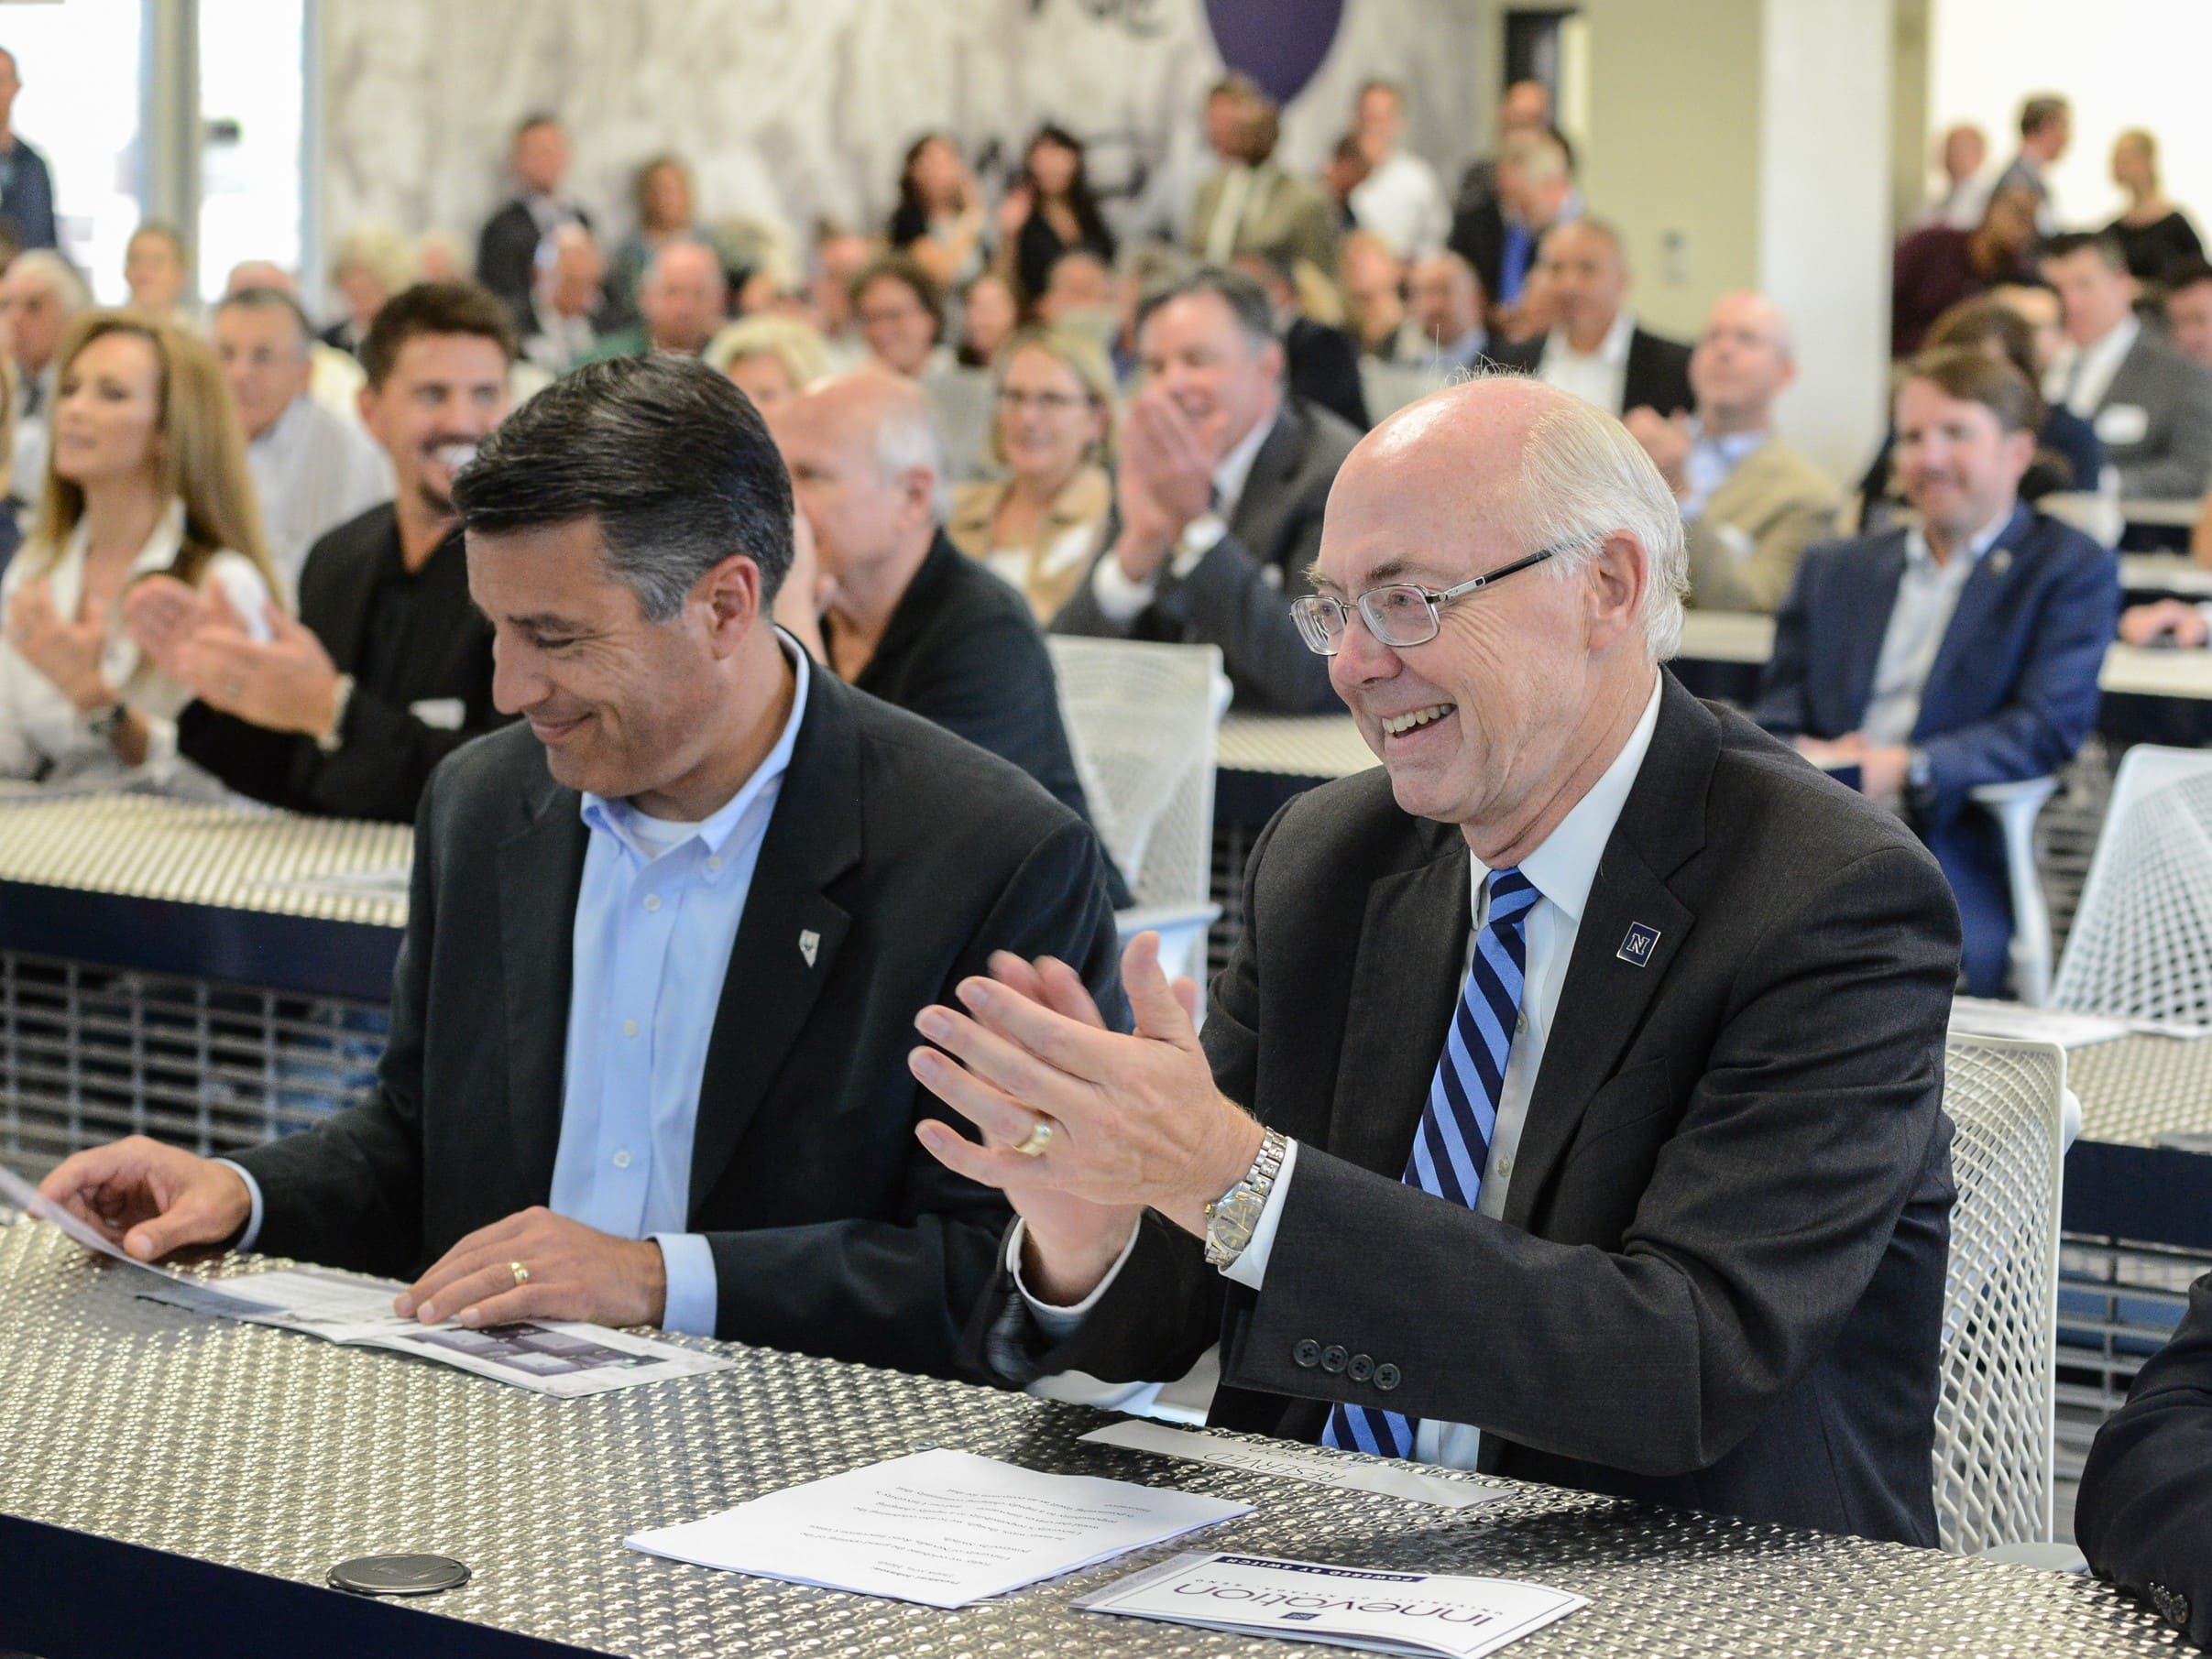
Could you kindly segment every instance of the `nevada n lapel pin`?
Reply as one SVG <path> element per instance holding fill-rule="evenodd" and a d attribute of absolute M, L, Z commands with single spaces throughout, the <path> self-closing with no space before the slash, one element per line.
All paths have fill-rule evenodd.
<path fill-rule="evenodd" d="M 814 930 L 804 930 L 799 936 L 798 948 L 807 966 L 811 967 L 816 964 L 820 938 L 819 933 Z"/>
<path fill-rule="evenodd" d="M 1648 966 L 1661 934 L 1659 930 L 1640 922 L 1634 922 L 1631 926 L 1616 954 L 1616 958 L 1641 968 Z"/>

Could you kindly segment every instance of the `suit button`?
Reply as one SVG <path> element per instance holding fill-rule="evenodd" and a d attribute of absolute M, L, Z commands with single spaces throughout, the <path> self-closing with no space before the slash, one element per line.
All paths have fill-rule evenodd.
<path fill-rule="evenodd" d="M 1347 1350 L 1340 1345 L 1330 1345 L 1322 1350 L 1320 1357 L 1320 1367 L 1327 1374 L 1337 1375 L 1345 1371 L 1348 1361 Z"/>
<path fill-rule="evenodd" d="M 1373 1380 L 1374 1385 L 1378 1391 L 1387 1392 L 1395 1390 L 1403 1379 L 1400 1370 L 1395 1364 L 1385 1362 L 1375 1367 Z"/>
<path fill-rule="evenodd" d="M 1352 1355 L 1346 1374 L 1354 1382 L 1364 1383 L 1372 1378 L 1375 1369 L 1374 1362 L 1370 1355 L 1363 1354 Z"/>
<path fill-rule="evenodd" d="M 1309 1338 L 1300 1341 L 1294 1346 L 1292 1357 L 1297 1365 L 1304 1369 L 1313 1369 L 1320 1360 L 1320 1346 L 1316 1340 Z"/>

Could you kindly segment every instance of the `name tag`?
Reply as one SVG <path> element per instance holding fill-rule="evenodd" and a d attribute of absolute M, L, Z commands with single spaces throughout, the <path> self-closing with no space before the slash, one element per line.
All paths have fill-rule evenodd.
<path fill-rule="evenodd" d="M 2108 445 L 2129 445 L 2142 442 L 2148 435 L 2149 420 L 2147 411 L 2139 405 L 2115 405 L 2107 407 L 2097 413 L 2093 427 L 2100 441 Z"/>
<path fill-rule="evenodd" d="M 465 710 L 464 701 L 459 698 L 422 699 L 409 705 L 408 713 L 414 718 L 435 730 L 458 731 L 464 723 Z"/>

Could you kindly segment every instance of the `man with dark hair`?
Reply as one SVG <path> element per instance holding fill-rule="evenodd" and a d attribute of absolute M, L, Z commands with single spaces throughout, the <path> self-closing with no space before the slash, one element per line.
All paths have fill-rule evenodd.
<path fill-rule="evenodd" d="M 1995 181 L 1991 193 L 2012 187 L 2029 191 L 2034 200 L 2036 230 L 2045 237 L 2056 233 L 2060 221 L 2050 189 L 2049 173 L 2068 147 L 2071 136 L 2071 113 L 2068 100 L 2054 93 L 2041 93 L 2028 96 L 2021 104 L 2018 120 L 2020 146 L 2017 155 Z"/>
<path fill-rule="evenodd" d="M 1286 355 L 1265 290 L 1243 274 L 1206 267 L 1146 298 L 1139 312 L 1138 339 L 1147 382 L 1125 410 L 1120 441 L 1115 507 L 1091 573 L 1053 620 L 1054 632 L 1217 645 L 1242 705 L 1287 712 L 1317 712 L 1339 706 L 1323 662 L 1306 649 L 1287 602 L 1306 590 L 1330 485 L 1360 434 L 1341 418 L 1285 393 Z"/>
<path fill-rule="evenodd" d="M 1217 89 L 1208 106 L 1209 133 L 1212 135 L 1224 88 L 1232 88 L 1232 141 L 1221 167 L 1197 188 L 1186 246 L 1193 254 L 1211 264 L 1225 265 L 1239 254 L 1259 251 L 1293 264 L 1302 259 L 1324 274 L 1334 270 L 1339 233 L 1332 202 L 1317 183 L 1287 170 L 1276 156 L 1280 132 L 1279 112 L 1274 101 L 1250 82 L 1234 76 Z"/>
<path fill-rule="evenodd" d="M 266 643 L 215 602 L 162 577 L 135 586 L 126 613 L 140 641 L 196 698 L 179 716 L 179 750 L 241 792 L 298 812 L 395 822 L 411 821 L 432 769 L 452 750 L 500 723 L 493 704 L 491 637 L 468 599 L 465 555 L 452 498 L 454 478 L 505 414 L 515 337 L 504 307 L 474 283 L 424 283 L 401 291 L 379 311 L 362 346 L 367 381 L 359 397 L 362 420 L 388 460 L 398 494 L 322 537 L 299 574 L 299 620 L 275 616 Z"/>
<path fill-rule="evenodd" d="M 2164 284 L 2164 313 L 2172 344 L 2177 352 L 2199 367 L 2212 372 L 2212 264 L 2200 259 L 2183 263 L 2168 270 Z"/>
<path fill-rule="evenodd" d="M 2035 453 L 2042 399 L 2014 367 L 1975 348 L 1935 350 L 1914 361 L 1895 398 L 1896 471 L 1919 525 L 1883 535 L 1815 545 L 1804 552 L 1782 610 L 1753 715 L 1820 767 L 1854 780 L 1869 798 L 1896 806 L 1928 844 L 1949 879 L 1962 915 L 1966 987 L 1972 995 L 1997 996 L 2004 981 L 2012 920 L 2002 840 L 1995 819 L 1971 806 L 1973 788 L 2053 773 L 2072 759 L 2096 722 L 2102 661 L 2119 614 L 2119 590 L 2115 556 L 2082 533 L 2022 504 L 2019 486 Z"/>
<path fill-rule="evenodd" d="M 1371 425 L 1360 375 L 1359 346 L 1348 331 L 1319 321 L 1302 312 L 1294 271 L 1280 259 L 1255 252 L 1238 256 L 1232 267 L 1259 283 L 1267 295 L 1286 355 L 1285 381 L 1289 395 L 1331 411 L 1363 433 Z"/>
<path fill-rule="evenodd" d="M 76 1156 L 49 1175 L 45 1189 L 148 1261 L 191 1243 L 223 1241 L 412 1280 L 399 1314 L 473 1326 L 548 1317 L 663 1327 L 912 1370 L 949 1374 L 1006 1217 L 998 1195 L 940 1169 L 914 1136 L 936 1108 L 904 1069 L 908 1012 L 947 995 L 1001 949 L 1057 956 L 1111 992 L 1115 935 L 1093 833 L 1010 766 L 820 671 L 768 616 L 794 557 L 793 499 L 783 463 L 756 409 L 725 377 L 695 361 L 658 355 L 586 366 L 536 396 L 491 435 L 454 486 L 472 596 L 496 634 L 498 705 L 523 719 L 452 756 L 425 790 L 378 1096 L 306 1132 L 217 1163 L 138 1138 Z"/>
<path fill-rule="evenodd" d="M 2034 195 L 2022 185 L 2008 185 L 1991 192 L 1974 229 L 1962 231 L 1944 223 L 1911 231 L 1897 244 L 1892 258 L 1892 357 L 1903 358 L 1918 351 L 1934 321 L 1954 306 L 1996 286 L 2023 281 L 2031 276 L 2029 257 L 2037 237 Z"/>
<path fill-rule="evenodd" d="M 289 584 L 296 586 L 308 551 L 323 535 L 391 497 L 393 474 L 386 458 L 356 421 L 333 414 L 312 396 L 315 335 L 293 296 L 274 286 L 246 286 L 232 290 L 217 306 L 211 324 L 214 344 L 247 441 L 247 459 L 272 559 Z"/>
<path fill-rule="evenodd" d="M 573 223 L 592 228 L 586 211 L 561 193 L 570 159 L 565 134 L 557 119 L 549 114 L 534 113 L 525 117 L 516 129 L 509 164 L 520 191 L 488 218 L 480 235 L 476 262 L 476 278 L 508 306 L 519 328 L 529 324 L 537 251 L 544 238 L 561 225 Z"/>
<path fill-rule="evenodd" d="M 22 87 L 14 52 L 0 47 L 0 226 L 12 235 L 18 249 L 52 248 L 58 246 L 51 175 L 44 157 L 12 128 L 12 106 Z"/>
<path fill-rule="evenodd" d="M 1625 245 L 1614 226 L 1594 218 L 1585 217 L 1555 226 L 1544 235 L 1537 256 L 1559 320 L 1546 333 L 1495 348 L 1495 360 L 1578 395 L 1617 418 L 1642 408 L 1665 417 L 1691 409 L 1692 398 L 1688 374 L 1691 346 L 1645 331 L 1626 303 L 1631 283 Z"/>
<path fill-rule="evenodd" d="M 2091 422 L 2110 463 L 2118 469 L 2122 497 L 2196 500 L 2212 483 L 2212 373 L 2185 357 L 2140 321 L 2133 309 L 2136 287 L 2119 240 L 2104 233 L 2076 233 L 2053 237 L 2046 246 L 2042 268 L 2062 300 L 2067 344 L 2044 377 L 2044 394 Z"/>

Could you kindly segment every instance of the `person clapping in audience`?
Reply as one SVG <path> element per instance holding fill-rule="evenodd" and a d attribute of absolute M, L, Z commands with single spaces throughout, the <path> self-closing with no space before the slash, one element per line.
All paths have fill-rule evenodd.
<path fill-rule="evenodd" d="M 958 486 L 945 529 L 952 542 L 1024 595 L 1038 623 L 1047 624 L 1084 577 L 1112 499 L 1114 387 L 1110 363 L 1095 341 L 1069 330 L 1042 329 L 1019 333 L 1002 355 L 995 373 L 996 410 L 991 441 L 991 457 L 1007 472 L 1004 480 Z"/>
<path fill-rule="evenodd" d="M 959 1346 L 1008 1214 L 997 1195 L 941 1171 L 913 1136 L 936 1107 L 904 1071 L 905 1018 L 1008 949 L 1072 962 L 1114 1011 L 1114 932 L 1096 837 L 1012 767 L 815 669 L 768 617 L 793 558 L 791 487 L 760 417 L 726 378 L 695 360 L 659 355 L 588 365 L 538 394 L 488 438 L 454 484 L 471 595 L 497 638 L 497 703 L 527 719 L 465 747 L 436 770 L 419 815 L 411 899 L 391 998 L 392 1028 L 374 1097 L 309 1130 L 216 1162 L 141 1138 L 77 1154 L 43 1188 L 141 1260 L 221 1242 L 410 1280 L 398 1315 L 476 1327 L 532 1318 L 649 1326 L 936 1375 L 978 1373 Z M 469 374 L 479 408 L 501 396 L 503 376 Z"/>
<path fill-rule="evenodd" d="M 292 810 L 353 818 L 411 822 L 432 769 L 462 744 L 497 725 L 490 634 L 468 597 L 465 554 L 453 505 L 454 479 L 505 413 L 515 344 L 509 312 L 491 294 L 471 283 L 419 284 L 387 301 L 363 345 L 362 419 L 390 463 L 398 495 L 322 537 L 301 572 L 299 620 L 254 609 L 196 595 L 175 581 L 145 582 L 127 606 L 133 633 L 196 699 L 177 719 L 181 751 L 238 791 Z"/>
<path fill-rule="evenodd" d="M 2022 504 L 2019 486 L 2035 453 L 2042 399 L 2012 366 L 1977 350 L 1944 348 L 1914 360 L 1896 397 L 1897 470 L 1920 523 L 1885 535 L 1824 543 L 1806 551 L 1780 615 L 1753 715 L 1822 768 L 1856 776 L 1863 792 L 1900 811 L 1933 851 L 1951 884 L 1964 922 L 1964 982 L 1973 996 L 1997 996 L 2004 983 L 2012 918 L 2003 845 L 1996 819 L 1972 807 L 1973 788 L 2053 773 L 2070 760 L 2096 723 L 2101 667 L 2119 606 L 2116 558 L 2084 534 Z"/>
<path fill-rule="evenodd" d="M 211 780 L 178 761 L 175 716 L 188 697 L 174 677 L 143 653 L 124 626 L 125 598 L 134 584 L 165 574 L 199 602 L 224 604 L 264 637 L 277 584 L 263 540 L 236 417 L 212 351 L 181 329 L 129 312 L 93 311 L 78 318 L 62 339 L 48 464 L 29 539 L 0 580 L 0 776 L 64 781 L 126 782 L 211 794 Z"/>
<path fill-rule="evenodd" d="M 1648 408 L 1631 410 L 1626 421 L 1681 504 L 1692 604 L 1704 609 L 1772 612 L 1789 591 L 1800 555 L 1808 544 L 1832 530 L 1838 505 L 1837 487 L 1808 458 L 1776 437 L 1773 425 L 1774 401 L 1797 376 L 1789 323 L 1774 302 L 1752 292 L 1725 294 L 1715 305 L 1689 364 L 1696 413 L 1663 417 Z"/>

